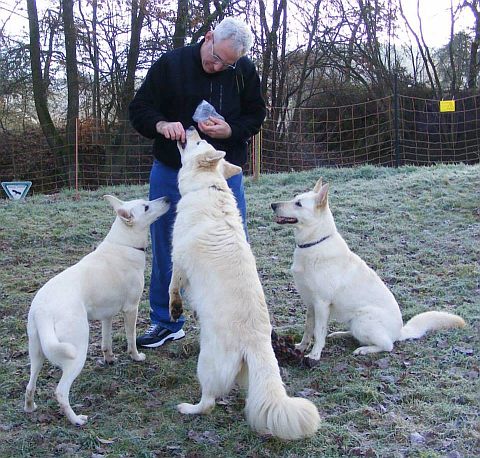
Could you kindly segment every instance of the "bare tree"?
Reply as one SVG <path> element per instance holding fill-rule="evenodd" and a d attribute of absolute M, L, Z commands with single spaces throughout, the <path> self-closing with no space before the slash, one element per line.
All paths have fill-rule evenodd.
<path fill-rule="evenodd" d="M 474 30 L 474 35 L 472 39 L 470 51 L 469 65 L 468 86 L 469 89 L 474 90 L 478 88 L 478 82 L 480 70 L 480 58 L 479 54 L 480 40 L 480 0 L 465 0 L 461 7 L 464 8 L 469 7 L 475 17 Z"/>
<path fill-rule="evenodd" d="M 40 39 L 40 33 L 36 0 L 27 0 L 27 7 L 29 23 L 30 39 L 30 59 L 32 75 L 32 81 L 34 100 L 37 114 L 42 130 L 51 149 L 55 151 L 63 151 L 64 141 L 57 131 L 49 111 L 46 80 L 42 73 Z"/>
<path fill-rule="evenodd" d="M 406 17 L 403 9 L 402 0 L 399 0 L 400 13 L 405 23 L 413 37 L 414 37 L 421 55 L 431 88 L 431 89 L 435 96 L 441 98 L 443 93 L 442 87 L 440 81 L 437 70 L 432 57 L 430 50 L 425 41 L 423 32 L 422 19 L 420 13 L 419 0 L 417 0 L 417 16 L 419 27 L 419 34 L 417 34 Z"/>

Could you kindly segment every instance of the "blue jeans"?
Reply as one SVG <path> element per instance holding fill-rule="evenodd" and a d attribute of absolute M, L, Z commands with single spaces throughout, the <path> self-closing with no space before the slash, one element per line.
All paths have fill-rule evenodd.
<path fill-rule="evenodd" d="M 171 248 L 171 241 L 176 212 L 176 206 L 180 198 L 178 187 L 178 170 L 168 167 L 159 161 L 155 160 L 150 173 L 150 189 L 149 196 L 150 200 L 165 196 L 169 197 L 171 202 L 169 211 L 152 224 L 150 228 L 152 247 L 152 268 L 150 286 L 150 316 L 152 324 L 160 324 L 173 332 L 180 331 L 186 319 L 182 316 L 177 322 L 171 322 L 169 315 L 169 297 L 168 290 L 170 282 L 172 269 Z M 247 234 L 246 217 L 246 204 L 244 192 L 243 174 L 241 173 L 230 178 L 227 182 L 234 194 L 241 214 L 245 230 Z"/>

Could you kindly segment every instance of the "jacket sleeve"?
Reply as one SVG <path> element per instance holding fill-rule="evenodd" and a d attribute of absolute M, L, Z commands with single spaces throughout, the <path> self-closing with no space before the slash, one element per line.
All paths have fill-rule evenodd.
<path fill-rule="evenodd" d="M 260 80 L 257 72 L 252 62 L 248 61 L 249 66 L 243 65 L 237 70 L 236 81 L 237 86 L 241 93 L 241 116 L 231 121 L 230 126 L 232 130 L 232 134 L 231 139 L 235 141 L 246 141 L 254 135 L 259 132 L 266 115 L 266 107 L 265 102 L 261 93 Z"/>
<path fill-rule="evenodd" d="M 145 79 L 129 105 L 129 118 L 131 123 L 135 130 L 145 137 L 152 139 L 157 136 L 156 125 L 159 121 L 167 120 L 166 116 L 162 113 L 161 105 L 162 97 L 162 86 L 165 79 L 163 76 L 165 64 L 162 57 L 155 62 L 149 70 Z"/>

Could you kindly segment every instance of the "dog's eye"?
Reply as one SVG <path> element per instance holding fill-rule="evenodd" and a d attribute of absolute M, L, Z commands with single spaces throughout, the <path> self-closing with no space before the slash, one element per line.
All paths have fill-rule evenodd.
<path fill-rule="evenodd" d="M 302 205 L 300 201 L 296 201 L 295 204 L 296 206 L 301 207 L 302 207 Z"/>
<path fill-rule="evenodd" d="M 197 146 L 200 145 L 200 141 L 199 140 L 196 144 Z"/>
<path fill-rule="evenodd" d="M 149 206 L 147 205 L 145 205 L 144 210 L 146 213 L 149 209 Z"/>

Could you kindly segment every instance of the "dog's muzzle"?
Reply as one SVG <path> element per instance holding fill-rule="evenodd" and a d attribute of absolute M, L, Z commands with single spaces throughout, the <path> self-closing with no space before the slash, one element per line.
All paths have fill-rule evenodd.
<path fill-rule="evenodd" d="M 297 218 L 291 217 L 287 217 L 276 215 L 276 223 L 281 224 L 294 224 L 298 222 Z M 279 203 L 272 203 L 271 206 L 272 210 L 276 213 L 278 206 L 279 208 Z"/>

